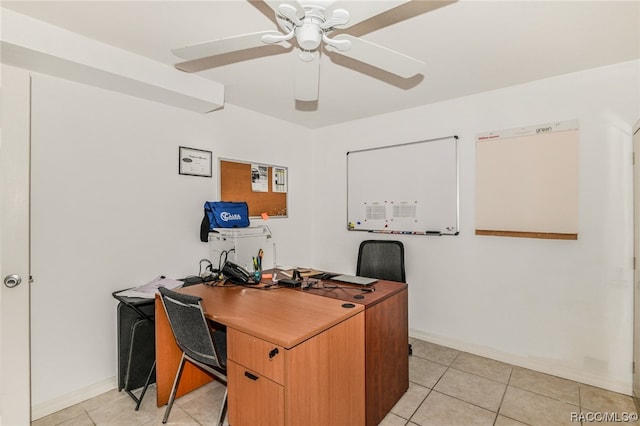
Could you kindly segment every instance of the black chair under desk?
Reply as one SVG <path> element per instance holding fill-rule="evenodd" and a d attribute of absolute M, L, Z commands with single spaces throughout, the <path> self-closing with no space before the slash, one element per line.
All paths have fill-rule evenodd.
<path fill-rule="evenodd" d="M 155 312 L 154 299 L 120 296 L 115 292 L 111 295 L 120 302 L 117 307 L 117 335 L 118 357 L 118 391 L 125 390 L 136 403 L 135 410 L 138 410 L 146 392 L 150 384 L 155 383 Z M 142 390 L 139 397 L 132 392 L 140 387 Z"/>

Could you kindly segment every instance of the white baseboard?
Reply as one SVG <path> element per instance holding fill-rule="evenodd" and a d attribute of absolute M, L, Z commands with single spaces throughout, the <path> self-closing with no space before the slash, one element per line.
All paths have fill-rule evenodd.
<path fill-rule="evenodd" d="M 64 395 L 62 395 L 51 400 L 32 406 L 32 420 L 36 420 L 58 411 L 89 399 L 101 394 L 117 388 L 117 381 L 115 376 L 114 376 L 86 387 Z"/>
<path fill-rule="evenodd" d="M 506 363 L 533 370 L 582 383 L 631 396 L 632 394 L 632 384 L 630 383 L 605 378 L 562 366 L 557 365 L 543 360 L 530 358 L 499 351 L 489 347 L 473 344 L 432 334 L 420 330 L 410 329 L 409 336 L 415 338 L 461 351 L 489 358 Z"/>

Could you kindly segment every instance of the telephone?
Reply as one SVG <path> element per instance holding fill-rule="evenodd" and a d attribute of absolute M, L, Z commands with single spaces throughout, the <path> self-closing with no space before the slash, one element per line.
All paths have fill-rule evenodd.
<path fill-rule="evenodd" d="M 226 277 L 232 282 L 243 284 L 254 284 L 252 279 L 252 275 L 245 269 L 238 265 L 230 261 L 226 261 L 222 269 L 222 274 Z"/>

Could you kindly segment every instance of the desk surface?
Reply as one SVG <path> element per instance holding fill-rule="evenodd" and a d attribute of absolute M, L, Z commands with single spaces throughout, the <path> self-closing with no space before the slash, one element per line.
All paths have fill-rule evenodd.
<path fill-rule="evenodd" d="M 262 290 L 255 288 L 239 286 L 215 286 L 195 285 L 178 290 L 181 292 L 202 297 L 202 302 L 207 318 L 224 325 L 272 342 L 286 348 L 290 348 L 362 311 L 365 307 L 354 300 L 353 307 L 347 308 L 343 307 L 344 301 L 336 299 L 317 296 L 284 288 Z"/>
<path fill-rule="evenodd" d="M 367 287 L 330 281 L 321 281 L 309 288 L 304 287 L 296 289 L 301 292 L 307 293 L 354 303 L 362 304 L 367 308 L 383 301 L 408 288 L 407 284 L 393 281 L 380 280 Z"/>

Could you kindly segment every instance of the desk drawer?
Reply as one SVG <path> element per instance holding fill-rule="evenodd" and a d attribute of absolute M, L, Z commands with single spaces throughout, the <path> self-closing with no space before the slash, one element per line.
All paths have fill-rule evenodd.
<path fill-rule="evenodd" d="M 228 389 L 229 423 L 234 426 L 284 426 L 284 387 L 230 360 L 228 364 Z"/>
<path fill-rule="evenodd" d="M 280 384 L 284 383 L 284 356 L 285 351 L 282 347 L 233 329 L 227 329 L 227 336 L 228 358 L 247 368 L 252 370 Z"/>

